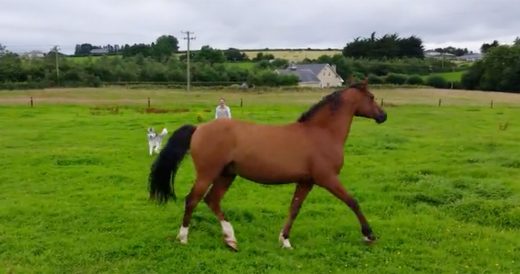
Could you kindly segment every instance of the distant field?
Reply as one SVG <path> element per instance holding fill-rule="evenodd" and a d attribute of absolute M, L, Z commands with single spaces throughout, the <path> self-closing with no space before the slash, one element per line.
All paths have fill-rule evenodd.
<path fill-rule="evenodd" d="M 122 56 L 120 55 L 109 55 L 105 56 L 80 56 L 76 57 L 72 56 L 66 57 L 66 60 L 76 63 L 95 62 L 96 61 L 103 57 L 110 58 L 108 59 L 122 58 Z"/>
<path fill-rule="evenodd" d="M 105 88 L 84 88 L 70 89 L 66 88 L 60 89 L 0 91 L 0 104 L 29 104 L 29 97 L 33 97 L 35 104 L 68 104 L 72 103 L 87 104 L 142 104 L 147 103 L 147 97 L 151 98 L 152 104 L 171 105 L 182 103 L 190 103 L 199 104 L 203 102 L 216 101 L 222 96 L 226 97 L 231 104 L 239 104 L 241 98 L 248 104 L 311 104 L 332 90 L 330 89 L 282 88 L 263 89 L 259 88 L 245 91 L 238 89 L 226 89 L 196 88 L 189 94 L 182 90 L 158 88 L 154 89 L 141 89 L 113 87 Z M 442 105 L 467 106 L 489 106 L 492 99 L 495 106 L 515 106 L 520 105 L 520 94 L 495 92 L 431 89 L 433 88 L 405 89 L 394 88 L 388 89 L 372 89 L 378 100 L 383 99 L 385 104 L 404 105 L 438 105 L 438 100 L 442 99 Z"/>
<path fill-rule="evenodd" d="M 264 50 L 260 51 L 242 51 L 251 59 L 256 57 L 258 53 L 268 54 L 272 54 L 275 58 L 279 58 L 297 62 L 297 61 L 301 61 L 307 58 L 310 59 L 316 59 L 323 55 L 327 55 L 332 56 L 336 54 L 341 54 L 341 50 L 279 50 L 281 51 L 275 50 Z"/>
<path fill-rule="evenodd" d="M 255 58 L 260 51 L 264 54 L 274 54 L 275 58 L 279 58 L 297 62 L 306 59 L 304 58 L 312 59 L 316 59 L 322 55 L 330 55 L 341 54 L 341 50 L 305 50 L 255 50 L 251 51 L 247 50 L 243 52 L 251 59 Z M 81 63 L 91 61 L 95 61 L 103 56 L 80 56 L 78 57 L 70 56 L 65 59 L 78 63 Z M 122 58 L 122 55 L 107 55 L 106 58 Z"/>
<path fill-rule="evenodd" d="M 460 82 L 462 77 L 462 75 L 467 71 L 456 71 L 454 72 L 436 73 L 424 76 L 423 79 L 425 80 L 430 76 L 440 76 L 442 77 L 449 82 Z"/>
<path fill-rule="evenodd" d="M 358 224 L 354 215 L 345 205 L 317 186 L 305 202 L 292 230 L 291 241 L 295 250 L 281 250 L 276 239 L 286 217 L 294 186 L 263 186 L 238 178 L 224 198 L 223 209 L 236 231 L 240 251 L 234 254 L 224 247 L 219 223 L 205 204 L 201 203 L 194 212 L 188 246 L 182 246 L 174 240 L 183 215 L 184 199 L 192 184 L 195 172 L 188 156 L 180 168 L 175 187 L 180 200 L 159 207 L 147 199 L 147 176 L 154 157 L 148 156 L 145 132 L 147 127 L 175 129 L 185 123 L 198 123 L 198 119 L 211 120 L 219 96 L 227 97 L 235 118 L 269 124 L 290 123 L 330 90 L 285 91 L 280 89 L 251 91 L 198 89 L 190 93 L 177 90 L 139 90 L 119 88 L 95 89 L 58 89 L 27 91 L 0 91 L 0 168 L 0 273 L 519 273 L 520 235 L 520 95 L 511 94 L 423 89 L 389 89 L 373 90 L 378 98 L 385 98 L 388 121 L 380 125 L 363 118 L 356 118 L 345 147 L 345 164 L 339 179 L 358 201 L 379 239 L 375 244 L 368 246 L 362 243 Z M 156 112 L 146 112 L 147 97 L 151 98 Z M 35 99 L 34 109 L 27 106 L 30 95 Z M 492 110 L 488 104 L 490 97 L 498 102 Z M 446 105 L 437 108 L 437 98 L 443 98 Z"/>

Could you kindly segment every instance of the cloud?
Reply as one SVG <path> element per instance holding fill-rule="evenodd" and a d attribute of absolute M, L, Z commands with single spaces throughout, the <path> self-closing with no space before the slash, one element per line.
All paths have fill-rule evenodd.
<path fill-rule="evenodd" d="M 188 30 L 195 32 L 196 40 L 192 42 L 195 49 L 207 44 L 216 48 L 278 48 L 282 47 L 301 48 L 342 48 L 348 42 L 359 36 L 368 36 L 375 31 L 379 35 L 396 32 L 401 36 L 415 35 L 421 38 L 427 47 L 450 45 L 478 50 L 482 43 L 497 40 L 511 43 L 520 33 L 520 17 L 516 14 L 520 9 L 520 1 L 515 0 L 475 1 L 464 0 L 456 1 L 393 0 L 385 1 L 299 0 L 278 1 L 270 0 L 259 1 L 245 0 L 187 0 L 183 1 L 151 0 L 146 1 L 128 0 L 101 0 L 79 1 L 53 0 L 46 1 L 32 0 L 3 0 L 0 12 L 0 42 L 12 50 L 22 51 L 36 48 L 47 49 L 56 44 L 66 51 L 72 52 L 75 44 L 88 42 L 95 44 L 117 44 L 150 43 L 163 33 L 176 36 L 184 47 L 181 31 Z"/>

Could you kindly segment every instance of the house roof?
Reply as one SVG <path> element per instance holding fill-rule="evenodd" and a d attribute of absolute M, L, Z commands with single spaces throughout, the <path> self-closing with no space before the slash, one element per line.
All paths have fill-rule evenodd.
<path fill-rule="evenodd" d="M 317 76 L 312 70 L 308 69 L 292 69 L 288 68 L 290 69 L 279 70 L 279 73 L 283 75 L 296 75 L 299 79 L 300 82 L 318 82 L 320 81 Z"/>
<path fill-rule="evenodd" d="M 92 54 L 105 54 L 109 52 L 108 49 L 104 48 L 97 48 L 93 49 L 89 52 Z"/>
<path fill-rule="evenodd" d="M 287 69 L 282 70 L 278 70 L 279 73 L 287 75 L 288 74 L 296 75 L 299 78 L 300 82 L 320 82 L 319 78 L 316 76 L 329 64 L 293 64 Z"/>
<path fill-rule="evenodd" d="M 318 75 L 322 70 L 324 68 L 328 65 L 326 64 L 299 64 L 295 67 L 299 70 L 310 70 L 316 75 Z"/>

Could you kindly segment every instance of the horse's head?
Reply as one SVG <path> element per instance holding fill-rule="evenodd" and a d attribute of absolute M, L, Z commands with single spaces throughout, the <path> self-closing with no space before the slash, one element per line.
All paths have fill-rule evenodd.
<path fill-rule="evenodd" d="M 355 91 L 346 94 L 353 97 L 355 105 L 355 115 L 362 117 L 370 118 L 374 119 L 378 123 L 382 123 L 386 121 L 387 115 L 385 111 L 378 105 L 374 99 L 374 95 L 368 90 L 368 83 L 366 79 L 360 83 L 353 85 L 349 88 Z"/>

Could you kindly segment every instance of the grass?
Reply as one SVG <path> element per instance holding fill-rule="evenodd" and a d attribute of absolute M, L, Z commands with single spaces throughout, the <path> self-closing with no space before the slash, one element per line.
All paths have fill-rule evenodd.
<path fill-rule="evenodd" d="M 92 62 L 96 62 L 100 60 L 103 57 L 110 59 L 114 59 L 121 58 L 123 57 L 120 55 L 108 55 L 104 56 L 70 56 L 66 57 L 66 60 L 73 62 L 77 64 L 82 64 Z"/>
<path fill-rule="evenodd" d="M 188 246 L 182 246 L 174 241 L 183 211 L 183 199 L 159 207 L 147 200 L 147 175 L 153 158 L 148 156 L 145 133 L 147 127 L 174 129 L 185 123 L 196 123 L 199 116 L 210 121 L 216 100 L 220 95 L 229 99 L 234 117 L 263 123 L 278 124 L 293 121 L 325 92 L 287 92 L 281 91 L 246 93 L 235 91 L 212 92 L 201 90 L 188 94 L 179 91 L 108 89 L 92 89 L 0 92 L 0 168 L 0 272 L 11 273 L 237 273 L 324 273 L 433 273 L 518 273 L 520 246 L 520 148 L 520 97 L 512 94 L 418 90 L 375 90 L 377 97 L 387 97 L 389 120 L 381 126 L 360 117 L 356 119 L 345 148 L 345 165 L 339 178 L 358 200 L 379 239 L 375 245 L 367 246 L 362 243 L 357 221 L 349 209 L 322 189 L 315 188 L 305 202 L 291 234 L 295 251 L 280 250 L 277 241 L 278 233 L 286 217 L 294 186 L 264 186 L 237 179 L 223 202 L 223 208 L 236 230 L 240 252 L 232 253 L 222 245 L 219 223 L 203 203 L 194 212 Z M 194 172 L 189 158 L 181 165 L 175 188 L 180 197 L 189 191 Z M 153 107 L 171 111 L 166 113 L 147 113 L 144 99 L 151 95 Z M 25 101 L 29 95 L 36 98 L 35 108 L 28 107 Z M 487 95 L 503 102 L 489 108 Z M 447 103 L 441 107 L 436 106 L 438 95 L 443 95 Z M 244 108 L 239 107 L 239 98 L 244 100 Z"/>
<path fill-rule="evenodd" d="M 462 78 L 462 75 L 467 71 L 455 71 L 453 72 L 435 73 L 433 73 L 429 75 L 423 77 L 424 80 L 431 76 L 439 76 L 443 77 L 446 81 L 451 82 L 460 82 Z"/>
<path fill-rule="evenodd" d="M 250 70 L 254 68 L 255 64 L 254 62 L 227 62 L 223 64 L 228 68 L 233 67 L 237 67 L 237 68 Z"/>

